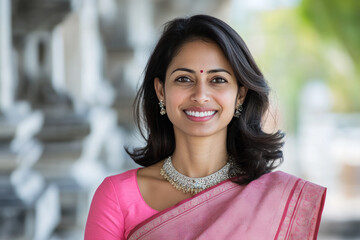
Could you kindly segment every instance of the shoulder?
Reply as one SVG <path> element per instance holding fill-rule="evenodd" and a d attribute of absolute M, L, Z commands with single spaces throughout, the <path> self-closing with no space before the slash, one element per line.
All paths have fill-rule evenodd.
<path fill-rule="evenodd" d="M 265 173 L 258 178 L 254 180 L 249 183 L 251 185 L 260 185 L 264 187 L 275 187 L 280 185 L 292 183 L 293 184 L 301 179 L 293 175 L 280 171 L 275 171 L 273 172 Z"/>
<path fill-rule="evenodd" d="M 102 188 L 102 191 L 112 192 L 120 205 L 126 205 L 128 200 L 135 200 L 140 198 L 139 193 L 137 177 L 137 172 L 142 168 L 138 168 L 136 169 L 132 169 L 122 173 L 106 177 L 101 185 L 100 185 L 98 190 Z"/>
<path fill-rule="evenodd" d="M 286 188 L 290 189 L 294 191 L 297 190 L 301 190 L 305 192 L 326 192 L 326 188 L 324 187 L 309 181 L 293 175 L 291 174 L 280 171 L 275 171 L 262 175 L 259 179 L 255 180 L 255 184 L 260 184 L 265 186 L 269 188 Z"/>
<path fill-rule="evenodd" d="M 85 239 L 124 239 L 123 237 L 125 229 L 125 216 L 124 211 L 127 207 L 127 202 L 123 200 L 123 193 L 128 191 L 126 190 L 133 187 L 136 183 L 136 173 L 137 169 L 133 169 L 117 175 L 106 177 L 97 189 L 93 197 L 90 208 L 86 225 L 85 234 Z M 135 193 L 127 197 L 134 198 L 137 196 L 135 191 Z"/>
<path fill-rule="evenodd" d="M 280 201 L 277 201 L 284 206 L 283 216 L 284 221 L 282 222 L 278 231 L 279 236 L 283 236 L 288 235 L 293 237 L 291 238 L 302 239 L 316 239 L 326 196 L 326 188 L 298 177 L 279 171 L 270 173 L 266 174 L 265 173 L 264 178 L 275 179 L 274 185 L 270 192 L 278 192 L 277 196 Z M 296 223 L 293 225 L 288 223 Z"/>
<path fill-rule="evenodd" d="M 281 171 L 275 171 L 273 172 L 267 173 L 262 176 L 261 178 L 266 178 L 287 180 L 291 179 L 293 180 L 297 180 L 302 179 L 298 177 L 288 173 Z"/>
<path fill-rule="evenodd" d="M 94 198 L 102 201 L 107 200 L 108 202 L 111 198 L 113 200 L 112 201 L 118 205 L 119 203 L 118 196 L 127 189 L 129 188 L 133 188 L 134 183 L 136 186 L 136 175 L 137 169 L 132 169 L 120 174 L 110 176 L 106 177 L 103 181 L 98 187 L 95 193 Z"/>
<path fill-rule="evenodd" d="M 138 168 L 136 169 L 132 169 L 122 173 L 106 177 L 104 180 L 105 184 L 107 182 L 111 183 L 114 187 L 121 186 L 121 185 L 125 186 L 132 182 L 136 181 L 136 177 L 138 170 L 141 170 Z"/>
<path fill-rule="evenodd" d="M 296 176 L 282 171 L 275 171 L 262 175 L 266 178 L 275 179 L 285 181 L 302 181 L 307 183 L 308 184 L 312 184 L 316 185 L 316 184 L 311 182 L 307 180 Z M 319 184 L 318 186 L 320 187 Z"/>
<path fill-rule="evenodd" d="M 96 193 L 100 192 L 104 193 L 104 192 L 108 193 L 117 192 L 118 189 L 130 187 L 129 185 L 136 183 L 136 173 L 138 169 L 132 169 L 120 174 L 110 176 L 106 177 L 98 187 L 96 191 Z"/>

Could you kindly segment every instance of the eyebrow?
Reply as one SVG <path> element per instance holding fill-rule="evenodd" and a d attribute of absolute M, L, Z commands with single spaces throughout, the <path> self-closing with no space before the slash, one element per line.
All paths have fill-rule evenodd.
<path fill-rule="evenodd" d="M 232 74 L 228 71 L 224 69 L 213 69 L 206 72 L 209 73 L 207 74 L 221 72 L 225 72 L 229 74 L 230 75 Z"/>
<path fill-rule="evenodd" d="M 232 74 L 228 71 L 224 69 L 220 68 L 218 69 L 214 69 L 207 71 L 207 74 L 222 72 L 225 72 L 229 74 L 230 75 Z M 177 71 L 183 71 L 188 72 L 194 74 L 195 72 L 194 70 L 186 68 L 179 68 L 175 69 L 174 71 L 172 71 L 170 75 Z"/>

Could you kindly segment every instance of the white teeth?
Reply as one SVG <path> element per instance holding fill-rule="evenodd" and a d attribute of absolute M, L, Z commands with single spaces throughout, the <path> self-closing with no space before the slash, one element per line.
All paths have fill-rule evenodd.
<path fill-rule="evenodd" d="M 191 111 L 185 111 L 186 114 L 192 116 L 199 117 L 203 117 L 210 116 L 214 114 L 215 114 L 216 111 L 207 111 L 203 112 Z"/>

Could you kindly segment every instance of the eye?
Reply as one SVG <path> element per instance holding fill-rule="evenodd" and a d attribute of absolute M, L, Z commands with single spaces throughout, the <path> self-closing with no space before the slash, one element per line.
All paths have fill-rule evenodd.
<path fill-rule="evenodd" d="M 187 77 L 183 76 L 181 77 L 179 77 L 174 80 L 177 82 L 182 82 L 186 83 L 187 82 L 191 82 L 191 79 Z"/>
<path fill-rule="evenodd" d="M 221 77 L 218 77 L 214 78 L 210 81 L 213 83 L 226 83 L 227 81 L 227 80 Z"/>

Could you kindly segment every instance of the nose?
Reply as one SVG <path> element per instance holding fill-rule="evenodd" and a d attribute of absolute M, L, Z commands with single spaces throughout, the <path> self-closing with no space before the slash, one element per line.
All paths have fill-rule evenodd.
<path fill-rule="evenodd" d="M 209 95 L 209 91 L 207 88 L 206 84 L 202 82 L 199 82 L 194 86 L 192 95 L 191 96 L 191 100 L 196 102 L 200 104 L 203 104 L 209 101 L 210 99 Z"/>

